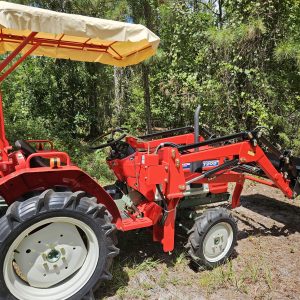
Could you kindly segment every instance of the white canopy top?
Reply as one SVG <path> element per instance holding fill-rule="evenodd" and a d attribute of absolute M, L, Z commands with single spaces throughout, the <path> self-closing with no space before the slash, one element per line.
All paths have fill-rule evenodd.
<path fill-rule="evenodd" d="M 26 53 L 34 46 L 34 50 L 30 55 L 46 56 L 56 58 L 70 59 L 79 61 L 96 62 L 118 66 L 124 66 L 136 64 L 155 54 L 160 41 L 159 37 L 149 30 L 145 26 L 78 15 L 61 13 L 39 8 L 0 1 L 0 54 L 14 50 L 27 38 L 28 44 L 21 52 Z"/>

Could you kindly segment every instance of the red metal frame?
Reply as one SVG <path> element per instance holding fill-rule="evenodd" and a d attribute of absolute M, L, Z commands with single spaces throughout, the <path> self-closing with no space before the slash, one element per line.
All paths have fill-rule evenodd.
<path fill-rule="evenodd" d="M 59 40 L 54 39 L 40 38 L 36 37 L 37 33 L 33 32 L 27 37 L 20 36 L 11 34 L 5 34 L 1 29 L 0 37 L 1 41 L 21 44 L 15 49 L 17 54 L 14 57 L 20 52 L 19 47 L 23 49 L 26 45 L 41 46 L 70 49 L 71 50 L 84 50 L 88 52 L 99 52 L 108 53 L 109 51 L 113 52 L 118 56 L 114 56 L 114 59 L 118 60 L 122 60 L 124 57 L 117 52 L 112 46 L 116 42 L 112 42 L 108 45 L 99 45 L 91 43 L 89 38 L 84 42 L 80 42 L 66 41 L 62 40 L 64 33 Z M 152 47 L 149 45 L 138 50 L 141 51 L 145 50 Z M 135 51 L 131 53 L 127 53 L 126 57 L 128 57 L 135 53 Z M 3 70 L 0 63 L 0 72 Z"/>
<path fill-rule="evenodd" d="M 113 219 L 119 229 L 123 230 L 123 225 L 119 211 L 115 203 L 101 186 L 78 167 L 71 165 L 70 159 L 67 153 L 54 151 L 53 142 L 46 140 L 37 140 L 27 141 L 30 143 L 38 143 L 42 145 L 49 143 L 51 148 L 50 150 L 39 149 L 37 153 L 31 154 L 27 159 L 21 151 L 16 151 L 9 154 L 9 150 L 12 148 L 6 138 L 2 102 L 2 96 L 0 93 L 0 195 L 5 198 L 6 202 L 10 204 L 29 192 L 38 189 L 52 188 L 56 185 L 71 187 L 73 191 L 84 190 L 91 195 L 95 196 L 99 202 L 104 204 L 112 215 Z M 54 41 L 36 38 L 37 32 L 32 32 L 29 36 L 25 38 L 12 35 L 4 35 L 1 29 L 0 37 L 2 41 L 7 41 L 19 43 L 18 47 L 7 56 L 0 64 L 0 71 L 1 73 L 28 44 L 32 47 L 27 51 L 0 76 L 0 83 L 27 58 L 31 54 L 40 46 L 46 43 L 55 47 L 67 47 L 66 43 L 62 41 Z M 57 168 L 46 167 L 30 168 L 30 162 L 33 157 L 55 158 L 59 158 L 66 164 Z M 89 45 L 90 51 L 102 51 L 108 48 L 103 46 Z M 86 47 L 85 43 L 75 43 L 67 45 L 71 47 Z"/>
<path fill-rule="evenodd" d="M 54 149 L 54 145 L 52 141 L 43 139 L 39 139 L 37 140 L 26 140 L 26 142 L 30 144 L 34 144 L 38 145 L 37 150 L 44 150 L 45 144 L 49 144 L 50 146 L 50 150 L 53 151 Z"/>
<path fill-rule="evenodd" d="M 5 72 L 0 76 L 0 82 L 1 82 L 12 72 L 17 68 L 19 64 L 20 64 L 35 50 L 41 45 L 37 43 L 37 44 L 34 45 L 21 57 Z"/>
<path fill-rule="evenodd" d="M 6 164 L 9 163 L 8 158 L 8 150 L 12 148 L 11 147 L 6 137 L 5 130 L 4 117 L 3 112 L 3 108 L 2 95 L 0 92 L 0 175 L 3 170 L 3 168 L 6 169 Z"/>
<path fill-rule="evenodd" d="M 68 154 L 64 152 L 50 151 L 52 152 L 39 152 L 31 154 L 26 160 L 26 168 L 30 168 L 30 163 L 32 159 L 32 158 L 36 157 L 49 158 L 60 158 L 62 162 L 63 162 L 68 166 L 70 166 L 71 160 L 70 162 L 70 158 Z"/>
<path fill-rule="evenodd" d="M 156 151 L 156 147 L 162 143 L 167 142 L 184 145 L 194 143 L 194 138 L 193 134 L 186 134 L 177 136 L 149 141 L 140 141 L 136 138 L 132 137 L 127 137 L 126 142 L 139 151 L 123 159 L 108 160 L 108 164 L 114 172 L 119 180 L 127 183 L 127 185 L 143 194 L 148 201 L 149 205 L 155 202 L 156 185 L 160 185 L 167 202 L 168 208 L 168 215 L 164 227 L 153 221 L 150 225 L 145 222 L 144 225 L 149 226 L 153 225 L 153 239 L 163 244 L 164 251 L 173 251 L 174 245 L 176 207 L 179 201 L 183 198 L 187 183 L 191 179 L 199 176 L 199 173 L 194 173 L 184 170 L 183 164 L 201 161 L 218 160 L 221 165 L 226 157 L 226 159 L 238 158 L 240 164 L 250 163 L 255 162 L 264 172 L 270 180 L 268 180 L 229 170 L 217 173 L 212 178 L 203 178 L 196 181 L 196 183 L 209 184 L 211 193 L 218 192 L 218 188 L 223 192 L 227 192 L 227 183 L 232 182 L 236 184 L 233 192 L 231 204 L 232 208 L 238 207 L 240 200 L 240 196 L 246 179 L 258 182 L 269 186 L 278 188 L 289 198 L 293 198 L 293 192 L 290 186 L 290 181 L 277 171 L 264 152 L 259 146 L 255 146 L 248 140 L 215 148 L 206 146 L 200 147 L 199 151 L 192 151 L 188 153 L 181 153 L 174 147 L 164 147 Z M 131 221 L 129 230 L 142 227 L 141 220 L 135 224 Z M 214 189 L 214 185 L 221 185 L 218 187 Z"/>
<path fill-rule="evenodd" d="M 0 64 L 0 72 L 2 72 L 7 65 L 26 47 L 33 39 L 37 32 L 33 32 L 27 37 L 22 39 L 22 40 L 18 47 L 7 56 Z M 2 32 L 2 30 L 0 36 L 1 40 L 4 40 Z"/>
<path fill-rule="evenodd" d="M 141 141 L 133 137 L 127 137 L 126 142 L 136 149 L 135 153 L 123 159 L 108 160 L 108 164 L 119 180 L 126 183 L 128 187 L 140 192 L 145 198 L 137 207 L 139 214 L 132 214 L 128 212 L 128 218 L 123 220 L 115 203 L 101 186 L 79 168 L 71 164 L 68 154 L 63 152 L 55 151 L 52 142 L 47 140 L 34 140 L 28 142 L 41 144 L 39 151 L 26 158 L 22 151 L 9 152 L 11 147 L 6 139 L 1 94 L 0 96 L 0 193 L 9 204 L 28 192 L 37 189 L 43 190 L 58 185 L 64 185 L 70 187 L 73 191 L 84 190 L 97 198 L 99 202 L 103 203 L 112 215 L 118 229 L 124 231 L 153 226 L 153 240 L 160 242 L 163 246 L 164 251 L 172 251 L 174 247 L 174 239 L 176 208 L 178 203 L 184 196 L 188 180 L 197 177 L 200 173 L 194 173 L 182 166 L 186 164 L 199 161 L 218 160 L 218 164 L 223 164 L 226 159 L 238 158 L 241 164 L 256 162 L 270 180 L 267 180 L 228 170 L 217 173 L 212 177 L 198 179 L 195 183 L 208 184 L 210 193 L 222 193 L 227 191 L 227 185 L 230 181 L 236 183 L 232 198 L 232 208 L 238 206 L 244 182 L 247 179 L 280 189 L 287 197 L 292 198 L 293 194 L 289 181 L 279 172 L 275 168 L 259 146 L 253 146 L 249 140 L 214 148 L 208 146 L 200 147 L 198 151 L 191 151 L 187 153 L 180 153 L 176 147 L 168 147 L 156 148 L 162 143 L 169 142 L 182 145 L 194 144 L 194 137 L 192 133 L 148 141 Z M 27 38 L 3 33 L 1 29 L 0 37 L 2 41 L 8 41 L 20 44 L 0 65 L 1 73 L 27 45 L 31 45 L 30 49 L 25 53 L 0 76 L 0 82 L 4 80 L 12 71 L 40 46 L 57 47 L 90 51 L 107 52 L 110 47 L 114 51 L 112 47 L 113 43 L 107 46 L 101 45 L 93 45 L 87 40 L 83 43 L 63 41 L 63 34 L 59 40 L 43 39 L 36 37 L 37 33 L 33 32 Z M 45 167 L 31 168 L 30 163 L 33 157 L 42 157 L 47 159 L 60 158 L 65 164 L 55 168 Z M 161 187 L 167 206 L 167 217 L 164 224 L 160 225 L 159 220 L 164 212 L 162 208 L 155 200 L 157 185 Z M 50 143 L 51 150 L 44 150 L 44 143 Z M 199 141 L 204 140 L 200 136 Z"/>

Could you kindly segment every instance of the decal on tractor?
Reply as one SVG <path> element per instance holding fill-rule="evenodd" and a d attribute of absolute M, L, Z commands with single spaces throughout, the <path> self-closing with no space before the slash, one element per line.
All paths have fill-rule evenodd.
<path fill-rule="evenodd" d="M 191 164 L 189 163 L 185 163 L 182 165 L 183 169 L 190 169 Z"/>
<path fill-rule="evenodd" d="M 203 167 L 215 167 L 219 165 L 219 161 L 217 160 L 211 160 L 209 161 L 203 161 Z"/>

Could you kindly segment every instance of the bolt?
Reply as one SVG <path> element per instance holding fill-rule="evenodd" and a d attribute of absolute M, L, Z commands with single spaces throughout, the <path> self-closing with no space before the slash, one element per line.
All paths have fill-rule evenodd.
<path fill-rule="evenodd" d="M 171 155 L 174 160 L 176 156 L 176 152 L 175 149 L 172 149 L 171 154 Z"/>
<path fill-rule="evenodd" d="M 248 137 L 249 139 L 253 139 L 253 134 L 250 132 L 248 132 Z"/>
<path fill-rule="evenodd" d="M 52 250 L 48 253 L 47 258 L 48 262 L 53 263 L 57 262 L 60 258 L 61 257 L 61 253 L 55 249 Z"/>
<path fill-rule="evenodd" d="M 179 190 L 184 191 L 186 189 L 185 185 L 179 185 L 178 188 Z"/>

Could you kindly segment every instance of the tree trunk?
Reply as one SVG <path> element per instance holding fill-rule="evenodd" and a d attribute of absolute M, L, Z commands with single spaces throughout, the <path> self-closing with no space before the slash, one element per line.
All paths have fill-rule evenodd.
<path fill-rule="evenodd" d="M 194 0 L 193 3 L 193 7 L 195 12 L 198 12 L 199 10 L 199 5 L 198 0 Z"/>
<path fill-rule="evenodd" d="M 146 122 L 147 134 L 152 133 L 152 125 L 151 106 L 150 90 L 149 85 L 149 67 L 143 63 L 142 66 L 142 77 L 143 81 L 144 97 L 144 104 L 145 118 Z"/>
<path fill-rule="evenodd" d="M 153 30 L 153 22 L 152 13 L 151 0 L 131 0 L 127 2 L 130 3 L 130 7 L 132 8 L 132 14 L 134 22 L 139 23 L 139 22 L 144 23 L 151 30 Z M 141 66 L 141 75 L 142 83 L 144 94 L 144 106 L 145 120 L 147 133 L 152 133 L 152 128 L 151 105 L 151 100 L 150 93 L 149 80 L 150 68 L 148 64 L 142 63 Z"/>
<path fill-rule="evenodd" d="M 218 18 L 219 28 L 222 28 L 223 26 L 223 0 L 219 0 L 218 3 Z"/>
<path fill-rule="evenodd" d="M 121 83 L 122 71 L 120 68 L 116 67 L 114 67 L 114 87 L 115 105 L 115 111 L 117 123 L 118 126 L 121 126 L 121 116 L 122 104 L 122 100 L 123 96 Z"/>
<path fill-rule="evenodd" d="M 149 79 L 150 67 L 144 63 L 142 65 L 143 89 L 144 87 L 144 103 L 145 117 L 147 129 L 148 134 L 152 133 L 152 126 L 151 105 L 151 99 L 150 94 Z M 144 0 L 143 2 L 144 14 L 146 25 L 150 30 L 153 30 L 152 17 L 151 7 L 148 0 Z"/>

